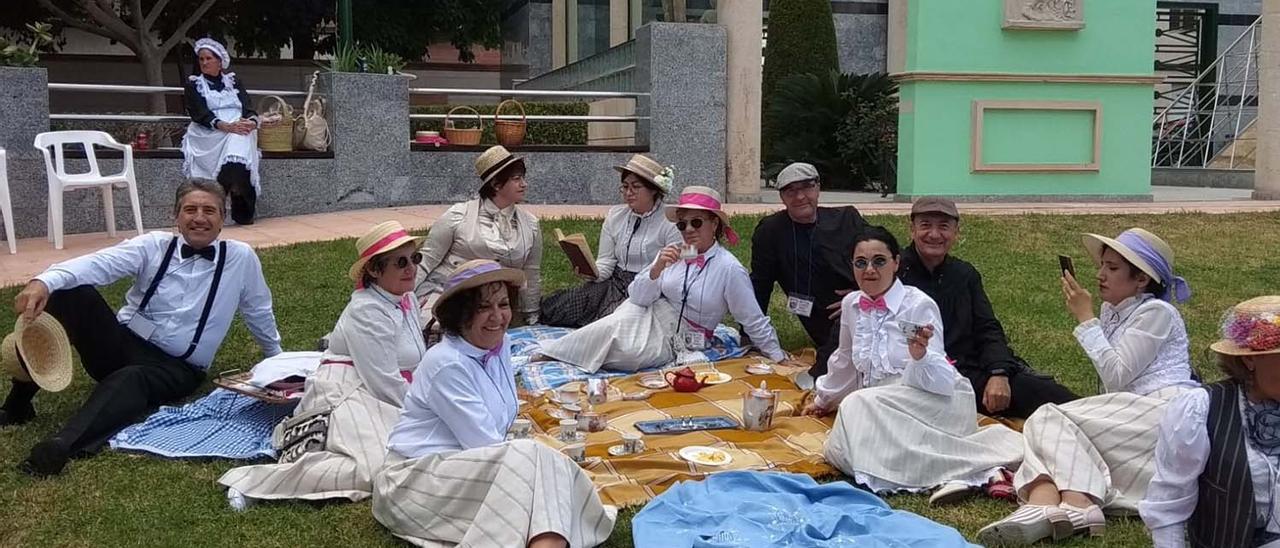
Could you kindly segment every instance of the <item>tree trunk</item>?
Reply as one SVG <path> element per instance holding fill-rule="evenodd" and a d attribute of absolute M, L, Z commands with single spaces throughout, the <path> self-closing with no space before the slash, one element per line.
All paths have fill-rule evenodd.
<path fill-rule="evenodd" d="M 316 47 L 314 38 L 310 31 L 295 33 L 291 38 L 293 57 L 295 59 L 314 59 Z"/>
<path fill-rule="evenodd" d="M 144 46 L 143 51 L 137 52 L 139 59 L 143 66 L 146 85 L 151 86 L 164 86 L 163 71 L 163 57 L 157 54 L 153 49 Z M 149 113 L 158 115 L 165 114 L 167 110 L 164 93 L 148 94 L 148 109 Z"/>

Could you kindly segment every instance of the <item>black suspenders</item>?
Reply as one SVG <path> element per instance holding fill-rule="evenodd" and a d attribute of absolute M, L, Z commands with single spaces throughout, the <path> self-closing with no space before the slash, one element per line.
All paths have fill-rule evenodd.
<path fill-rule="evenodd" d="M 200 341 L 215 300 L 225 266 L 226 256 L 226 242 L 222 240 L 219 244 L 218 257 L 213 280 L 197 325 L 195 334 L 186 352 L 177 358 L 184 360 L 190 357 L 196 349 Z M 166 253 L 135 314 L 142 314 L 157 290 L 160 283 L 166 274 L 173 255 L 177 247 L 178 238 L 174 237 L 167 248 Z"/>

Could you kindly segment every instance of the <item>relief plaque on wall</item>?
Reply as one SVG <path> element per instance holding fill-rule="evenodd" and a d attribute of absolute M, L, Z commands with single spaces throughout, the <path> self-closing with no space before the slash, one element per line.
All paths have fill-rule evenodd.
<path fill-rule="evenodd" d="M 1077 30 L 1084 27 L 1083 8 L 1083 0 L 1004 0 L 1004 17 L 1002 27 L 1006 29 L 1060 30 Z"/>

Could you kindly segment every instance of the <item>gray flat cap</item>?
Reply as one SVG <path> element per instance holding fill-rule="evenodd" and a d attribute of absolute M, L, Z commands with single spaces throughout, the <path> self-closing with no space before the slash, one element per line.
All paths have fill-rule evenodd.
<path fill-rule="evenodd" d="M 778 189 L 781 190 L 793 183 L 809 181 L 815 181 L 819 179 L 819 174 L 815 167 L 808 163 L 796 162 L 785 167 L 779 174 L 776 179 Z"/>

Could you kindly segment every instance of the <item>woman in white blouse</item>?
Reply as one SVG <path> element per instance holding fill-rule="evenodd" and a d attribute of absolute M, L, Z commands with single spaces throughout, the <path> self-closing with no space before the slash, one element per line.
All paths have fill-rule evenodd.
<path fill-rule="evenodd" d="M 714 329 L 728 311 L 740 323 L 758 349 L 772 361 L 790 361 L 790 356 L 780 347 L 775 330 L 756 302 L 748 273 L 734 255 L 719 245 L 719 238 L 726 237 L 730 244 L 736 244 L 738 239 L 721 207 L 719 192 L 707 187 L 691 186 L 684 189 L 676 206 L 666 209 L 666 216 L 682 234 L 684 244 L 664 247 L 650 266 L 635 277 L 629 288 L 629 298 L 611 314 L 543 347 L 539 359 L 552 359 L 574 365 L 588 372 L 595 372 L 602 367 L 618 371 L 632 371 L 671 363 L 681 352 L 706 350 L 711 343 Z"/>
<path fill-rule="evenodd" d="M 1154 472 L 1152 457 L 1156 442 L 1156 430 L 1167 401 L 1199 384 L 1192 377 L 1185 324 L 1179 312 L 1169 301 L 1186 301 L 1191 293 L 1185 281 L 1173 272 L 1173 250 L 1155 234 L 1133 227 L 1113 239 L 1093 234 L 1084 234 L 1084 245 L 1098 268 L 1097 280 L 1102 303 L 1100 315 L 1094 315 L 1091 294 L 1080 286 L 1070 272 L 1063 272 L 1061 283 L 1069 311 L 1079 323 L 1073 333 L 1098 374 L 1104 394 L 1059 405 L 1046 404 L 1024 423 L 1025 455 L 1013 482 L 1023 504 L 1016 512 L 979 530 L 978 538 L 983 543 L 1011 545 L 1031 544 L 1045 538 L 1062 539 L 1081 533 L 1097 536 L 1105 533 L 1105 513 L 1135 513 Z"/>
<path fill-rule="evenodd" d="M 1280 546 L 1280 506 L 1276 506 L 1280 482 L 1280 296 L 1263 296 L 1239 303 L 1224 315 L 1221 340 L 1211 345 L 1228 380 L 1185 392 L 1169 403 L 1159 427 L 1155 456 L 1155 474 L 1139 507 L 1141 516 L 1151 531 L 1156 548 L 1183 548 L 1189 544 L 1194 547 L 1243 548 Z"/>
<path fill-rule="evenodd" d="M 805 407 L 804 414 L 821 416 L 839 411 L 824 452 L 829 462 L 875 492 L 921 491 L 950 482 L 976 487 L 987 483 L 1001 468 L 1016 465 L 1021 456 L 1021 436 L 1001 424 L 978 428 L 972 385 L 948 362 L 943 345 L 942 323 L 938 307 L 925 293 L 896 279 L 900 249 L 893 235 L 882 227 L 868 226 L 855 238 L 852 265 L 859 290 L 846 295 L 841 302 L 840 345 L 830 359 L 827 373 L 816 380 L 814 401 Z"/>
<path fill-rule="evenodd" d="M 620 192 L 625 202 L 610 209 L 602 226 L 595 266 L 599 276 L 592 278 L 578 274 L 587 282 L 580 286 L 560 291 L 545 298 L 541 304 L 540 322 L 546 325 L 578 328 L 610 314 L 627 298 L 627 288 L 639 271 L 651 264 L 661 248 L 681 242 L 681 234 L 666 217 L 664 200 L 672 185 L 673 170 L 637 153 L 624 165 L 615 167 L 621 174 Z"/>
<path fill-rule="evenodd" d="M 275 441 L 280 458 L 277 464 L 246 466 L 230 470 L 220 478 L 234 507 L 240 508 L 258 499 L 318 499 L 345 498 L 354 501 L 370 497 L 373 473 L 383 465 L 387 436 L 401 409 L 414 372 L 427 352 L 412 292 L 416 264 L 423 258 L 417 250 L 422 238 L 410 236 L 397 221 L 378 224 L 356 242 L 358 256 L 348 273 L 357 286 L 328 339 L 330 343 L 317 369 L 306 381 L 304 394 L 291 418 L 278 425 Z"/>
<path fill-rule="evenodd" d="M 418 298 L 424 326 L 430 324 L 432 304 L 442 291 L 448 276 L 458 265 L 469 260 L 486 259 L 493 260 L 506 267 L 523 271 L 528 281 L 520 291 L 516 318 L 525 325 L 537 324 L 539 320 L 540 286 L 540 266 L 542 255 L 542 238 L 537 217 L 516 205 L 524 201 L 527 189 L 525 160 L 512 154 L 501 146 L 494 146 L 482 153 L 475 162 L 475 169 L 482 182 L 478 198 L 453 205 L 433 224 L 422 248 L 424 260 L 419 266 L 414 291 Z"/>
<path fill-rule="evenodd" d="M 449 278 L 432 311 L 445 334 L 441 342 L 431 347 L 416 374 L 402 414 L 390 435 L 386 466 L 374 478 L 373 516 L 397 536 L 421 546 L 586 547 L 602 543 L 612 531 L 616 510 L 603 507 L 589 478 L 574 461 L 545 445 L 526 439 L 504 441 L 519 409 L 507 331 L 512 314 L 510 292 L 525 282 L 524 274 L 485 259 L 462 263 Z"/>

